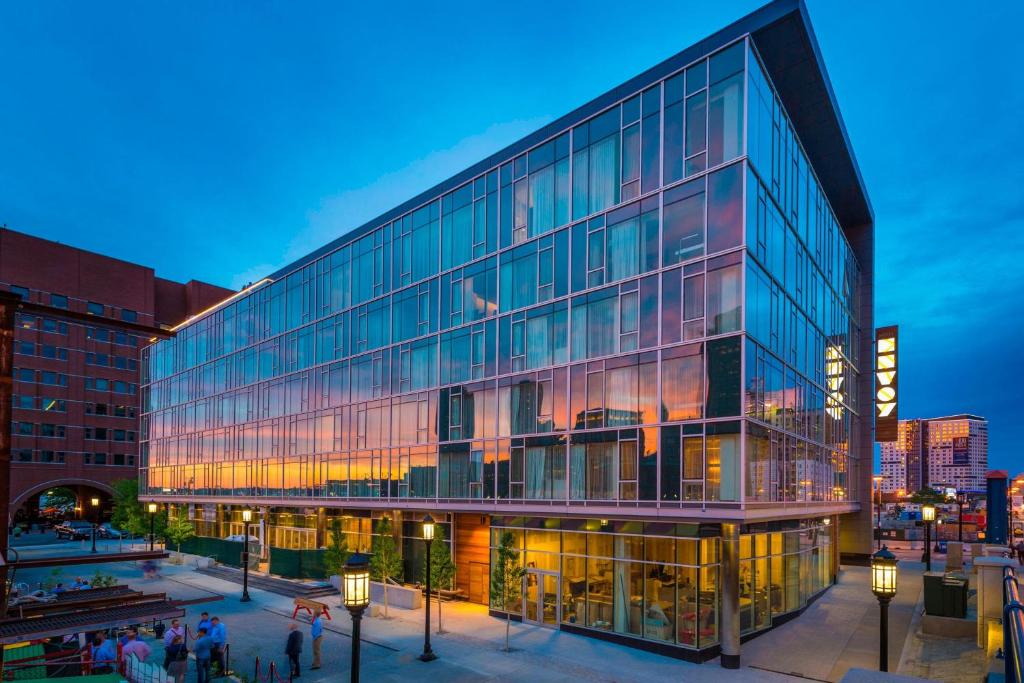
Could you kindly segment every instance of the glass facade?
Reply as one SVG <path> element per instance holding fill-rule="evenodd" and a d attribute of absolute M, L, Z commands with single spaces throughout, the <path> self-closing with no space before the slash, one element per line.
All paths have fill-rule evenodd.
<path fill-rule="evenodd" d="M 504 532 L 511 531 L 527 578 L 515 603 L 490 607 L 514 612 L 529 622 L 707 653 L 720 645 L 722 616 L 722 522 L 740 522 L 738 618 L 743 634 L 769 627 L 773 617 L 798 610 L 832 581 L 835 530 L 821 516 L 853 511 L 859 492 L 850 471 L 863 425 L 857 391 L 860 341 L 860 266 L 748 35 L 661 78 L 484 170 L 468 181 L 292 266 L 143 351 L 142 495 L 166 499 L 264 505 L 267 543 L 296 548 L 323 547 L 324 514 L 342 517 L 350 548 L 370 549 L 374 520 L 396 511 L 414 521 L 423 509 L 447 518 L 454 549 L 473 535 L 454 519 L 474 512 L 483 531 L 470 564 L 486 564 Z M 408 573 L 422 559 L 415 528 L 399 528 Z M 486 604 L 485 578 L 464 583 Z"/>
<path fill-rule="evenodd" d="M 510 531 L 520 564 L 526 570 L 521 593 L 504 607 L 492 598 L 491 609 L 521 614 L 526 621 L 602 632 L 701 650 L 719 644 L 721 542 L 717 525 L 589 519 L 565 519 L 495 516 L 491 523 L 491 563 L 495 564 L 501 536 Z M 750 633 L 770 626 L 772 618 L 798 610 L 831 582 L 831 535 L 819 519 L 752 525 L 740 537 L 739 592 L 740 633 Z"/>
<path fill-rule="evenodd" d="M 849 497 L 850 421 L 857 419 L 857 264 L 751 44 L 741 39 L 459 187 L 212 312 L 144 351 L 142 477 L 148 493 L 214 497 L 295 498 L 300 500 L 419 499 L 509 502 L 536 500 L 682 508 L 715 503 L 837 501 Z"/>

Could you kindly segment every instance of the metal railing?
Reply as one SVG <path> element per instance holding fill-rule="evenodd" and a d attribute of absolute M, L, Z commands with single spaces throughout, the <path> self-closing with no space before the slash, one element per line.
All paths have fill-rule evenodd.
<path fill-rule="evenodd" d="M 1020 600 L 1020 591 L 1016 574 L 1012 567 L 1005 567 L 1003 581 L 1003 651 L 1005 672 L 1005 679 L 1007 683 L 1024 683 L 1024 607 Z"/>

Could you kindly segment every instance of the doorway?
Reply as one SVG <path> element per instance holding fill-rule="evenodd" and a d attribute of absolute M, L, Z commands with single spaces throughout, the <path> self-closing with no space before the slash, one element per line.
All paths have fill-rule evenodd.
<path fill-rule="evenodd" d="M 524 608 L 523 618 L 525 622 L 555 628 L 560 624 L 560 582 L 557 572 L 532 569 L 527 570 L 524 580 L 523 602 Z"/>

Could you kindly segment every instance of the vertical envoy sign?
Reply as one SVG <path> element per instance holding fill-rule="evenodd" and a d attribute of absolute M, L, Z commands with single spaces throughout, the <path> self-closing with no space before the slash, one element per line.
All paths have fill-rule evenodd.
<path fill-rule="evenodd" d="M 876 442 L 892 442 L 898 439 L 898 391 L 897 368 L 898 346 L 898 326 L 888 326 L 876 329 L 875 376 L 875 414 Z"/>

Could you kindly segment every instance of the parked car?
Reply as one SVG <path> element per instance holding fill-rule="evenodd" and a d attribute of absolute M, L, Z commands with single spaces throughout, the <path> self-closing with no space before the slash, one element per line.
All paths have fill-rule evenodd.
<path fill-rule="evenodd" d="M 104 522 L 98 527 L 97 532 L 99 536 L 103 538 L 114 539 L 128 538 L 129 534 L 116 528 L 109 522 Z"/>
<path fill-rule="evenodd" d="M 90 538 L 92 533 L 92 523 L 81 520 L 70 520 L 57 525 L 55 528 L 56 534 L 58 538 L 67 538 L 73 540 L 84 540 Z"/>
<path fill-rule="evenodd" d="M 226 537 L 224 540 L 238 542 L 242 542 L 246 539 L 244 534 L 234 534 Z M 259 543 L 259 538 L 250 534 L 249 539 L 249 543 Z"/>

